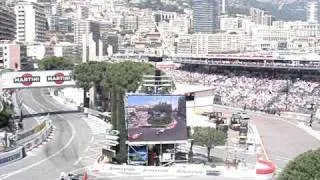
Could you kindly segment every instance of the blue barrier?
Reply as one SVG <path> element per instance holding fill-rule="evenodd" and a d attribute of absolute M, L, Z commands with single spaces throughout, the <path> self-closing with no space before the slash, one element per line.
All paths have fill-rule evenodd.
<path fill-rule="evenodd" d="M 21 146 L 11 151 L 3 153 L 0 154 L 0 166 L 3 166 L 9 164 L 9 163 L 17 161 L 23 158 L 24 158 L 25 150 L 25 148 Z"/>

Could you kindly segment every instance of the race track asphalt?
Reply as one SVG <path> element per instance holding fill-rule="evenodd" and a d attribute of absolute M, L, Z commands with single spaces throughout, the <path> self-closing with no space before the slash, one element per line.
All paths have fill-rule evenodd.
<path fill-rule="evenodd" d="M 61 172 L 69 172 L 74 170 L 84 168 L 81 164 L 74 165 L 85 149 L 86 149 L 91 138 L 91 131 L 87 124 L 81 117 L 81 113 L 67 113 L 69 114 L 50 115 L 50 117 L 54 126 L 53 138 L 37 149 L 30 152 L 26 158 L 16 162 L 0 168 L 0 179 L 17 180 L 55 180 L 59 178 Z M 33 89 L 31 90 L 23 90 L 21 96 L 25 104 L 30 107 L 35 111 L 39 113 L 51 111 L 67 111 L 71 109 L 54 101 L 40 89 Z"/>
<path fill-rule="evenodd" d="M 269 160 L 275 163 L 277 167 L 281 169 L 285 167 L 286 164 L 300 154 L 309 150 L 314 149 L 320 147 L 320 141 L 300 128 L 298 126 L 296 120 L 289 120 L 275 115 L 267 114 L 259 112 L 251 112 L 251 111 L 247 113 L 250 115 L 252 121 L 256 126 L 262 140 L 262 142 Z M 228 108 L 224 108 L 220 106 L 215 106 L 215 110 L 223 112 L 228 116 L 237 111 L 233 111 Z"/>
<path fill-rule="evenodd" d="M 266 150 L 266 152 L 270 160 L 276 164 L 278 168 L 284 168 L 286 164 L 300 154 L 312 149 L 319 148 L 320 146 L 320 141 L 309 134 L 295 125 L 294 123 L 290 123 L 289 121 L 281 119 L 280 117 L 264 116 L 255 115 L 253 116 L 255 124 L 259 132 Z"/>

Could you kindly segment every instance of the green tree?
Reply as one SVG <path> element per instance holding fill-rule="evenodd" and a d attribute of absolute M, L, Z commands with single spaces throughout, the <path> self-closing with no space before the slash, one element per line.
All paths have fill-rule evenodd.
<path fill-rule="evenodd" d="M 108 72 L 110 69 L 110 64 L 105 62 L 90 62 L 88 63 L 81 64 L 75 67 L 73 74 L 75 77 L 77 86 L 83 88 L 84 90 L 84 98 L 85 100 L 84 107 L 89 107 L 88 98 L 85 97 L 86 93 L 87 92 L 88 92 L 91 87 L 97 88 L 97 87 L 103 85 L 101 84 L 104 79 L 109 79 L 108 76 Z"/>
<path fill-rule="evenodd" d="M 196 127 L 195 126 L 193 135 L 192 135 L 194 140 L 194 144 L 197 145 L 203 146 L 207 148 L 207 153 L 209 163 L 211 161 L 210 154 L 211 150 L 216 146 L 223 145 L 225 144 L 227 139 L 226 134 L 211 127 Z"/>
<path fill-rule="evenodd" d="M 102 86 L 105 92 L 106 96 L 110 97 L 111 102 L 109 102 L 111 105 L 111 120 L 113 128 L 120 131 L 120 144 L 118 148 L 117 155 L 119 162 L 126 162 L 127 148 L 125 142 L 127 140 L 127 136 L 125 124 L 124 97 L 126 92 L 135 92 L 139 88 L 142 78 L 144 74 L 149 74 L 154 73 L 154 69 L 151 64 L 134 62 L 128 61 L 118 63 L 96 62 L 91 62 L 79 65 L 75 67 L 74 73 L 76 80 L 78 86 L 84 88 L 86 92 L 92 87 Z"/>
<path fill-rule="evenodd" d="M 278 179 L 281 180 L 291 180 L 302 179 L 315 180 L 320 179 L 320 149 L 316 149 L 318 150 L 311 150 L 300 155 L 293 160 L 289 162 L 281 173 Z"/>
<path fill-rule="evenodd" d="M 2 128 L 8 126 L 9 122 L 10 119 L 13 113 L 7 106 L 4 106 L 4 108 L 0 113 L 0 128 Z"/>
<path fill-rule="evenodd" d="M 39 70 L 72 70 L 74 67 L 74 63 L 69 59 L 67 59 L 63 57 L 58 57 L 52 56 L 54 57 L 49 57 L 42 59 L 39 63 Z"/>

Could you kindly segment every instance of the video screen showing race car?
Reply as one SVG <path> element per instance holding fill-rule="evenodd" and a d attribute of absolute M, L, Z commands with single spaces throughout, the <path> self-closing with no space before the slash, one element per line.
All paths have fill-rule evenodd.
<path fill-rule="evenodd" d="M 127 109 L 128 141 L 168 141 L 187 140 L 186 112 L 186 100 L 185 96 L 174 96 L 168 95 L 164 96 L 156 95 L 158 96 L 146 95 L 130 95 L 127 100 L 128 104 Z"/>

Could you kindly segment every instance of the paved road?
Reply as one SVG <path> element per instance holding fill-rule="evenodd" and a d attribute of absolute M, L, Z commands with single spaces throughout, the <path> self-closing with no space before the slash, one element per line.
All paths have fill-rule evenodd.
<path fill-rule="evenodd" d="M 280 168 L 284 168 L 288 161 L 294 158 L 298 155 L 311 149 L 318 148 L 320 147 L 320 141 L 315 138 L 304 131 L 295 125 L 288 122 L 279 118 L 264 116 L 254 116 L 254 121 L 256 125 L 261 137 L 267 153 L 270 159 Z"/>
<path fill-rule="evenodd" d="M 25 118 L 23 122 L 23 127 L 25 131 L 29 130 L 36 126 L 41 120 L 41 118 L 37 117 L 32 117 L 28 118 Z M 21 97 L 22 93 L 26 92 L 24 91 L 18 90 L 14 93 L 13 94 L 12 98 L 13 100 L 15 113 L 18 115 L 20 115 L 20 111 L 18 103 L 20 103 L 22 98 Z M 35 113 L 34 111 L 22 104 L 22 114 L 31 114 Z"/>
<path fill-rule="evenodd" d="M 251 118 L 256 126 L 261 138 L 267 154 L 270 160 L 271 160 L 276 164 L 278 168 L 284 168 L 288 161 L 294 158 L 298 155 L 311 149 L 318 148 L 320 147 L 320 141 L 315 138 L 297 126 L 295 121 L 291 121 L 283 119 L 281 117 L 269 114 L 260 113 L 256 113 L 250 112 Z M 216 110 L 219 110 L 229 115 L 233 112 L 229 109 L 219 107 L 215 107 Z"/>
<path fill-rule="evenodd" d="M 82 168 L 84 165 L 79 164 L 73 165 L 81 156 L 85 149 L 86 149 L 91 138 L 91 133 L 90 129 L 85 121 L 83 121 L 80 114 L 74 113 L 76 114 L 50 115 L 54 126 L 55 127 L 54 136 L 50 141 L 37 150 L 28 154 L 28 156 L 22 160 L 0 168 L 1 179 L 9 179 L 15 180 L 19 179 L 28 180 L 41 180 L 46 179 L 51 180 L 56 180 L 59 176 L 61 171 L 68 172 L 73 170 Z M 40 89 L 34 89 L 32 90 L 24 90 L 22 97 L 26 105 L 32 108 L 39 113 L 49 111 L 59 111 L 68 110 L 68 107 L 59 104 L 45 96 Z"/>

